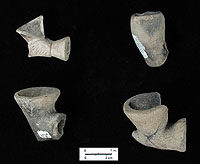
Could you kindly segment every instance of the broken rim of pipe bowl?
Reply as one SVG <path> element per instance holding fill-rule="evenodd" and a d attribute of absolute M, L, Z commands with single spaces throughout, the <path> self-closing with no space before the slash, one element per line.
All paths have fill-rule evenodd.
<path fill-rule="evenodd" d="M 66 115 L 62 113 L 58 113 L 55 108 L 55 104 L 60 94 L 60 90 L 56 88 L 48 87 L 34 87 L 30 88 L 22 89 L 14 94 L 14 97 L 17 103 L 21 109 L 30 125 L 32 130 L 36 137 L 38 141 L 53 140 L 58 140 L 64 133 L 63 129 L 65 125 Z"/>
<path fill-rule="evenodd" d="M 181 152 L 186 152 L 186 118 L 179 119 L 176 123 L 168 125 L 168 109 L 165 105 L 161 105 L 161 100 L 159 92 L 153 92 L 149 93 L 145 93 L 134 96 L 128 99 L 124 104 L 123 110 L 125 114 L 134 125 L 136 126 L 137 130 L 133 131 L 132 136 L 140 143 L 146 146 L 153 147 L 158 149 L 169 150 L 173 150 Z"/>
<path fill-rule="evenodd" d="M 151 93 L 146 93 L 137 95 L 127 100 L 124 104 L 124 112 L 131 115 L 132 116 L 133 114 L 133 117 L 129 118 L 132 122 L 138 126 L 142 132 L 146 135 L 150 135 L 158 129 L 158 128 L 163 120 L 164 119 L 162 118 L 167 116 L 167 112 L 168 110 L 166 106 L 162 105 L 161 104 L 160 94 L 157 92 L 153 92 Z M 151 119 L 151 123 L 150 125 L 148 121 L 145 121 L 149 119 Z M 137 125 L 137 121 L 139 124 Z M 140 123 L 141 121 L 142 123 L 142 124 Z M 145 126 L 144 124 L 145 122 Z"/>
<path fill-rule="evenodd" d="M 164 64 L 167 59 L 169 51 L 168 51 L 165 40 L 165 19 L 163 14 L 159 11 L 153 12 L 149 11 L 141 14 L 137 13 L 136 13 L 131 16 L 131 20 L 130 22 L 131 28 L 131 32 L 136 45 L 144 58 L 147 65 L 151 67 L 158 67 Z"/>

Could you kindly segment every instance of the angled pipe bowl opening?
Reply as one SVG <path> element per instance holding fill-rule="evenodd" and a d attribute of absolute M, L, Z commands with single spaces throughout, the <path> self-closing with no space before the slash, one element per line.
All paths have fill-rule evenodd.
<path fill-rule="evenodd" d="M 60 94 L 60 90 L 56 88 L 48 87 L 32 87 L 34 88 L 29 88 L 21 90 L 15 93 L 14 97 L 16 101 L 22 110 L 28 121 L 38 141 L 53 140 L 57 140 L 62 136 L 64 132 L 63 129 L 65 124 L 66 116 L 65 114 L 61 113 L 57 113 L 55 106 L 56 101 Z"/>
<path fill-rule="evenodd" d="M 17 29 L 16 32 L 18 33 L 27 41 L 28 45 L 29 52 L 28 57 L 52 57 L 52 56 L 62 60 L 65 61 L 67 61 L 68 60 L 71 48 L 71 42 L 70 37 L 65 37 L 56 41 L 53 41 L 45 37 L 44 30 L 43 21 L 43 17 L 42 15 L 38 17 L 25 24 Z"/>
<path fill-rule="evenodd" d="M 137 130 L 133 131 L 132 136 L 140 143 L 146 146 L 157 148 L 157 149 L 174 150 L 182 152 L 186 151 L 186 119 L 182 118 L 172 125 L 168 127 L 168 109 L 165 105 L 161 105 L 161 101 L 160 94 L 156 92 L 152 92 L 150 93 L 145 93 L 134 96 L 128 99 L 124 104 L 123 109 L 125 114 L 134 125 L 136 126 Z"/>

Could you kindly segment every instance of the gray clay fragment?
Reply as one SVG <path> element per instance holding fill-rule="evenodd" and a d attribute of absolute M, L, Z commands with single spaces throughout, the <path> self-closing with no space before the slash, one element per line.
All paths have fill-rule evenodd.
<path fill-rule="evenodd" d="M 47 38 L 45 38 L 43 22 L 43 16 L 40 16 L 38 17 L 24 25 L 18 28 L 16 31 L 18 33 L 26 40 L 28 44 L 29 52 L 28 57 L 33 57 L 37 56 L 46 57 L 52 57 L 52 56 L 62 60 L 67 61 L 69 57 L 71 46 L 71 44 L 70 37 L 65 37 L 62 39 L 55 41 L 53 41 Z"/>
<path fill-rule="evenodd" d="M 60 93 L 59 89 L 55 88 L 47 87 L 35 87 L 33 88 L 29 88 L 21 90 L 15 93 L 14 97 L 19 106 L 27 119 L 38 141 L 53 140 L 58 140 L 62 136 L 64 132 L 63 133 L 64 124 L 65 126 L 66 115 L 62 113 L 57 113 L 57 112 L 55 108 L 55 103 L 58 98 L 60 94 Z"/>
<path fill-rule="evenodd" d="M 165 105 L 161 105 L 161 101 L 160 94 L 156 92 L 151 93 L 145 93 L 137 95 L 127 100 L 124 104 L 123 108 L 124 112 L 131 122 L 136 126 L 137 130 L 133 131 L 132 135 L 135 139 L 135 140 L 144 145 L 147 146 L 159 149 L 171 150 L 175 150 L 181 152 L 186 152 L 186 117 L 179 120 L 174 124 L 170 126 L 167 124 L 168 120 L 168 109 Z"/>
<path fill-rule="evenodd" d="M 163 14 L 159 11 L 155 12 L 146 12 L 142 14 L 140 14 L 136 13 L 131 16 L 131 30 L 133 38 L 139 50 L 143 56 L 145 60 L 146 63 L 151 67 L 158 67 L 162 65 L 166 60 L 169 52 L 168 52 L 165 40 L 165 19 Z"/>

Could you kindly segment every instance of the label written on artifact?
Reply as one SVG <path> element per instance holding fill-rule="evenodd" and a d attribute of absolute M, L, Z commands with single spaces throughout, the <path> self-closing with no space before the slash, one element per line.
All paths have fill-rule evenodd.
<path fill-rule="evenodd" d="M 46 131 L 39 130 L 38 132 L 37 130 L 38 135 L 42 138 L 52 138 L 48 132 Z"/>
<path fill-rule="evenodd" d="M 136 45 L 141 53 L 145 59 L 149 57 L 148 56 L 146 52 L 145 53 L 145 48 L 142 44 L 137 37 L 138 36 L 136 36 L 132 34 L 133 36 L 134 42 L 135 40 Z"/>

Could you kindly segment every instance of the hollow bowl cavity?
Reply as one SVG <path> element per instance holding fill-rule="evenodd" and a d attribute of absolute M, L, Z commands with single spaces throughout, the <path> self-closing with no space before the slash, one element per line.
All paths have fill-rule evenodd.
<path fill-rule="evenodd" d="M 132 109 L 139 110 L 145 110 L 150 109 L 157 106 L 161 105 L 161 101 L 160 94 L 156 92 L 151 92 L 153 93 L 148 93 L 140 94 L 134 97 L 130 100 L 129 105 Z"/>
<path fill-rule="evenodd" d="M 36 97 L 45 96 L 52 94 L 60 94 L 60 90 L 56 88 L 50 87 L 32 87 L 34 88 L 29 88 L 23 89 L 15 93 L 15 97 L 21 97 L 32 98 Z"/>

